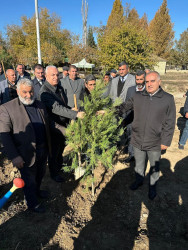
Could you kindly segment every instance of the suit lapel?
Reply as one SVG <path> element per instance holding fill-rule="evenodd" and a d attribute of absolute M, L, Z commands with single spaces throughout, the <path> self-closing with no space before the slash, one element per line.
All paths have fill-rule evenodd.
<path fill-rule="evenodd" d="M 127 77 L 127 78 L 124 83 L 124 85 L 122 91 L 120 95 L 120 98 L 124 101 L 126 97 L 127 93 L 127 90 L 129 86 L 129 73 Z"/>
<path fill-rule="evenodd" d="M 118 84 L 120 77 L 121 76 L 119 76 L 115 78 L 116 82 L 114 82 L 114 93 L 116 94 L 115 98 L 117 98 L 118 94 L 117 92 L 118 90 Z M 117 79 L 116 80 L 116 78 L 117 78 Z M 112 85 L 112 87 L 113 87 L 113 86 Z"/>

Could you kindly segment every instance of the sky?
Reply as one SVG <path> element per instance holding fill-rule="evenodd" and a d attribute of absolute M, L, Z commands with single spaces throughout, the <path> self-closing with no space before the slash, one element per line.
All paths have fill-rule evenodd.
<path fill-rule="evenodd" d="M 62 23 L 62 27 L 60 28 L 65 28 L 78 35 L 78 34 L 82 35 L 82 19 L 81 10 L 82 0 L 38 0 L 39 12 L 41 7 L 42 8 L 46 7 L 51 13 L 55 12 L 61 19 Z M 21 25 L 20 17 L 25 15 L 28 17 L 32 17 L 35 13 L 35 0 L 8 0 L 6 1 L 0 0 L 0 31 L 4 36 L 6 33 L 6 26 L 14 24 Z M 174 24 L 175 37 L 177 40 L 180 38 L 180 34 L 185 31 L 188 27 L 188 16 L 187 12 L 188 8 L 188 0 L 167 0 L 168 7 L 171 20 Z M 106 25 L 107 21 L 112 9 L 114 0 L 87 0 L 89 6 L 88 13 L 88 25 L 94 26 L 98 26 L 101 24 Z M 130 3 L 130 9 L 135 8 L 141 18 L 145 12 L 150 22 L 154 18 L 155 14 L 161 5 L 164 0 L 122 0 L 122 4 L 125 8 L 126 3 Z"/>

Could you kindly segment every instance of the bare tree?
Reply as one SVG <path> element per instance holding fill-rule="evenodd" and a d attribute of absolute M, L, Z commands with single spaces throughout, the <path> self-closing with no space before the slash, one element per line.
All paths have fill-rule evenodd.
<path fill-rule="evenodd" d="M 83 41 L 83 45 L 86 46 L 87 42 L 87 25 L 88 9 L 88 3 L 85 1 L 84 3 L 84 0 L 82 0 L 82 7 L 81 12 L 82 12 L 83 28 L 83 33 L 82 37 Z"/>

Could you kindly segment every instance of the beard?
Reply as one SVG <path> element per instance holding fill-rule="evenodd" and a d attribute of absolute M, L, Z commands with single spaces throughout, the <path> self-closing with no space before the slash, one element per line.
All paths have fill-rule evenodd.
<path fill-rule="evenodd" d="M 34 97 L 28 98 L 24 98 L 20 96 L 18 96 L 20 101 L 25 105 L 32 105 L 33 104 L 35 100 Z"/>
<path fill-rule="evenodd" d="M 137 84 L 138 89 L 142 89 L 143 88 L 145 84 Z"/>

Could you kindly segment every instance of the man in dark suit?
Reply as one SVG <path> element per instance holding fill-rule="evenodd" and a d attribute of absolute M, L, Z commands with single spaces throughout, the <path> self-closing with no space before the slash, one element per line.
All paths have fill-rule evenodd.
<path fill-rule="evenodd" d="M 129 111 L 124 121 L 124 126 L 126 126 L 126 132 L 128 149 L 129 157 L 125 159 L 124 163 L 129 163 L 134 160 L 134 152 L 133 147 L 130 142 L 131 140 L 132 126 L 132 122 L 134 117 L 134 113 L 133 111 Z M 145 71 L 137 71 L 135 76 L 135 80 L 136 84 L 137 85 L 129 87 L 127 91 L 126 101 L 127 101 L 134 96 L 136 92 L 140 92 L 144 90 L 145 88 Z"/>
<path fill-rule="evenodd" d="M 25 66 L 22 64 L 18 64 L 16 68 L 16 71 L 17 81 L 23 78 L 27 78 L 31 80 L 31 77 L 29 73 L 25 71 Z"/>
<path fill-rule="evenodd" d="M 0 106 L 0 132 L 5 151 L 8 157 L 12 162 L 14 166 L 20 170 L 21 176 L 25 183 L 24 192 L 28 208 L 32 211 L 37 212 L 45 212 L 45 208 L 38 203 L 37 195 L 42 198 L 47 198 L 47 191 L 40 190 L 40 186 L 45 173 L 48 151 L 50 147 L 50 140 L 47 113 L 44 106 L 41 102 L 34 99 L 33 84 L 31 80 L 27 79 L 23 79 L 18 82 L 17 88 L 18 98 Z"/>
<path fill-rule="evenodd" d="M 85 112 L 78 112 L 73 110 L 67 106 L 67 100 L 63 89 L 59 81 L 59 72 L 55 66 L 48 66 L 46 69 L 46 80 L 40 90 L 39 95 L 40 99 L 45 105 L 49 115 L 51 123 L 52 152 L 52 156 L 49 158 L 48 162 L 51 178 L 57 182 L 62 182 L 63 178 L 59 174 L 62 167 L 63 160 L 62 156 L 65 145 L 65 136 L 64 138 L 66 127 L 69 121 L 73 119 L 74 120 L 77 118 L 82 118 Z"/>
<path fill-rule="evenodd" d="M 13 69 L 9 69 L 6 71 L 6 75 L 7 79 L 0 82 L 0 104 L 3 104 L 11 100 L 12 100 L 17 97 L 16 84 L 16 74 L 14 70 Z"/>
<path fill-rule="evenodd" d="M 69 75 L 65 78 L 61 79 L 61 84 L 63 88 L 68 101 L 67 105 L 72 108 L 76 107 L 75 106 L 74 99 L 74 95 L 76 95 L 77 104 L 79 107 L 79 103 L 80 97 L 81 97 L 83 93 L 85 88 L 84 84 L 84 80 L 77 77 L 77 70 L 76 66 L 72 65 L 70 65 L 69 70 Z"/>
<path fill-rule="evenodd" d="M 36 64 L 34 67 L 34 72 L 35 78 L 31 81 L 33 81 L 34 92 L 34 96 L 37 100 L 38 99 L 39 91 L 41 87 L 45 81 L 44 69 L 42 65 L 40 64 Z"/>

